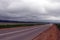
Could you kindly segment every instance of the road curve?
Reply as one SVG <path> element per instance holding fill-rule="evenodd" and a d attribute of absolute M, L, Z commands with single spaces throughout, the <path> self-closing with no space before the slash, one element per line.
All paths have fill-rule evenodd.
<path fill-rule="evenodd" d="M 24 27 L 20 28 L 16 28 L 12 30 L 10 29 L 6 30 L 8 29 L 0 30 L 0 40 L 31 40 L 38 35 L 52 26 L 52 24 L 45 24 L 47 25 L 43 25 L 39 26 L 41 25 L 36 26 Z"/>

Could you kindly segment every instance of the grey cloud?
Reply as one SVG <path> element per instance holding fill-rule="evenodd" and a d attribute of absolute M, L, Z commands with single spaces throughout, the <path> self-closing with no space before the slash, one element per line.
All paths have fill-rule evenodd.
<path fill-rule="evenodd" d="M 4 21 L 6 18 L 7 20 L 18 20 L 18 21 L 22 21 L 23 20 L 23 21 L 28 21 L 29 20 L 29 21 L 38 21 L 38 20 L 53 20 L 52 18 L 54 18 L 54 20 L 57 20 L 57 19 L 60 20 L 60 18 L 59 18 L 60 16 L 59 16 L 60 15 L 60 11 L 59 10 L 60 10 L 60 3 L 59 2 L 56 2 L 57 0 L 55 1 L 54 0 L 51 0 L 51 1 L 50 0 L 47 1 L 47 0 L 0 0 L 0 19 L 3 19 Z M 51 18 L 49 19 L 49 18 Z M 59 0 L 58 0 L 59 1 Z"/>
<path fill-rule="evenodd" d="M 56 2 L 60 2 L 60 0 L 48 0 L 51 1 Z"/>

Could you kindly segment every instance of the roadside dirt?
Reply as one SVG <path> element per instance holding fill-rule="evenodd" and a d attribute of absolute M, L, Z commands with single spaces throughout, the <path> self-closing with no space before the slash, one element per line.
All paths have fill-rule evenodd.
<path fill-rule="evenodd" d="M 58 40 L 60 40 L 60 29 L 58 35 Z"/>
<path fill-rule="evenodd" d="M 52 25 L 52 27 L 42 33 L 33 39 L 34 40 L 60 40 L 60 34 L 59 30 L 58 30 L 56 25 Z"/>

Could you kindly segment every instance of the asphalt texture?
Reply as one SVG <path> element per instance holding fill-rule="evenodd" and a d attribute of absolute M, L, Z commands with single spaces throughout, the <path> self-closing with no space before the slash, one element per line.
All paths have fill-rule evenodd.
<path fill-rule="evenodd" d="M 0 40 L 31 40 L 38 35 L 52 26 L 52 24 L 48 24 L 44 25 L 40 25 L 27 27 L 22 27 L 9 29 L 1 29 L 0 32 Z"/>

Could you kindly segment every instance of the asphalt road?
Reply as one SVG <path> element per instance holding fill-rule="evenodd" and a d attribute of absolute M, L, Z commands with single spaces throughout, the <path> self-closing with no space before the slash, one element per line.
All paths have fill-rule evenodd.
<path fill-rule="evenodd" d="M 23 27 L 10 29 L 6 29 L 0 30 L 0 40 L 31 40 L 38 35 L 52 26 L 52 24 L 48 24 L 44 25 L 40 25 L 27 27 Z"/>

